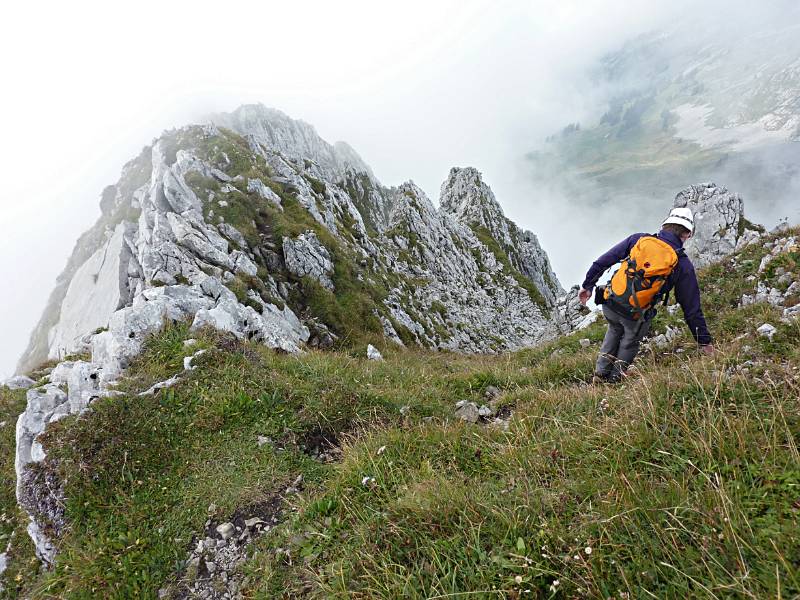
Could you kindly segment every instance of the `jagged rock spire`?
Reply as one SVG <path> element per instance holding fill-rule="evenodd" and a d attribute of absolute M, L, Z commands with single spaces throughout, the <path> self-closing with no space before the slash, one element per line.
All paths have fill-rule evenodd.
<path fill-rule="evenodd" d="M 505 216 L 491 189 L 482 179 L 481 173 L 473 167 L 461 168 L 455 167 L 450 170 L 447 180 L 441 185 L 440 200 L 440 210 L 473 229 L 479 234 L 488 235 L 497 242 L 519 272 L 532 281 L 551 307 L 556 301 L 564 292 L 537 237 L 531 232 L 522 230 Z"/>
<path fill-rule="evenodd" d="M 499 243 L 509 245 L 513 243 L 507 220 L 492 191 L 487 184 L 483 182 L 481 173 L 476 169 L 472 167 L 461 168 L 453 167 L 441 187 L 440 196 L 440 209 L 465 224 L 486 228 Z"/>

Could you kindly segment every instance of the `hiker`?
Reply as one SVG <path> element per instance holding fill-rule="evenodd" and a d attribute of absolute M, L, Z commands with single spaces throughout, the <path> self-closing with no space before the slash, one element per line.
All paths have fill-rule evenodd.
<path fill-rule="evenodd" d="M 599 286 L 595 294 L 595 302 L 602 305 L 603 314 L 608 322 L 608 327 L 595 368 L 593 382 L 619 382 L 634 359 L 656 313 L 656 306 L 661 300 L 666 304 L 670 290 L 674 289 L 677 302 L 682 306 L 685 321 L 704 354 L 713 354 L 712 340 L 701 307 L 699 287 L 693 264 L 683 251 L 683 244 L 692 236 L 694 225 L 692 211 L 687 208 L 674 208 L 664 222 L 660 231 L 656 235 L 640 233 L 631 235 L 598 258 L 588 271 L 579 293 L 580 303 L 586 304 L 599 277 L 614 264 L 621 263 L 607 286 Z"/>

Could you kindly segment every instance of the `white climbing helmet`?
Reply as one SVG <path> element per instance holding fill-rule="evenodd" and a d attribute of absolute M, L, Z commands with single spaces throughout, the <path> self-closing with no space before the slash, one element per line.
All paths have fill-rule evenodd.
<path fill-rule="evenodd" d="M 680 225 L 688 229 L 690 233 L 693 233 L 694 225 L 694 220 L 692 212 L 689 208 L 683 207 L 673 208 L 667 218 L 663 223 L 662 226 L 671 223 Z"/>

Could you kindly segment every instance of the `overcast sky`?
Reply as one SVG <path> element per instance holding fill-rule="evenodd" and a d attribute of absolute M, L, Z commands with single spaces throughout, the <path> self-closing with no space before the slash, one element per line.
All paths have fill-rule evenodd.
<path fill-rule="evenodd" d="M 706 3 L 701 15 L 687 0 L 627 0 L 623 1 L 573 0 L 518 2 L 475 0 L 329 2 L 194 2 L 25 2 L 5 6 L 0 32 L 3 77 L 0 209 L 0 325 L 4 334 L 0 357 L 0 378 L 10 374 L 76 240 L 97 219 L 100 190 L 117 180 L 121 166 L 164 129 L 194 121 L 209 112 L 231 110 L 245 102 L 262 102 L 313 124 L 325 139 L 349 141 L 387 186 L 413 179 L 437 202 L 439 187 L 451 166 L 474 166 L 481 170 L 510 217 L 538 234 L 547 250 L 561 235 L 517 176 L 515 165 L 543 136 L 598 109 L 581 92 L 587 67 L 632 36 L 671 23 L 693 9 L 699 18 L 715 17 L 714 6 L 730 11 L 730 3 Z M 553 257 L 557 267 L 569 257 Z"/>

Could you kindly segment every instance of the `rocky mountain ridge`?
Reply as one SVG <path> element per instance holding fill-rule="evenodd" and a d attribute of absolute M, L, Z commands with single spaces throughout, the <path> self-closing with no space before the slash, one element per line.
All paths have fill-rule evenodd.
<path fill-rule="evenodd" d="M 209 277 L 227 280 L 260 276 L 267 296 L 285 305 L 279 310 L 294 328 L 294 318 L 285 311 L 293 282 L 276 280 L 268 271 L 278 266 L 288 278 L 310 277 L 335 294 L 330 275 L 335 268 L 322 243 L 309 233 L 319 226 L 332 245 L 341 245 L 362 271 L 380 276 L 392 300 L 376 303 L 384 329 L 394 339 L 401 339 L 389 321 L 399 319 L 411 333 L 406 339 L 426 345 L 465 351 L 491 350 L 487 331 L 471 336 L 458 333 L 475 322 L 472 318 L 452 323 L 429 315 L 415 319 L 397 304 L 405 293 L 386 279 L 399 275 L 426 279 L 436 288 L 435 274 L 451 277 L 454 271 L 467 280 L 480 271 L 499 288 L 526 289 L 530 300 L 517 293 L 529 324 L 516 323 L 517 335 L 509 329 L 494 336 L 496 349 L 513 348 L 552 334 L 554 318 L 548 313 L 563 292 L 535 236 L 510 224 L 477 171 L 454 169 L 442 189 L 443 211 L 437 211 L 419 188 L 410 183 L 395 189 L 383 188 L 356 153 L 344 145 L 331 146 L 318 137 L 311 126 L 261 106 L 245 106 L 229 115 L 218 115 L 216 120 L 240 130 L 242 137 L 215 125 L 187 128 L 166 135 L 125 168 L 120 182 L 103 193 L 103 217 L 80 241 L 18 368 L 24 372 L 48 357 L 52 359 L 89 349 L 89 335 L 108 325 L 111 315 L 154 286 L 200 286 Z M 487 226 L 466 214 L 448 211 L 450 193 L 463 194 L 470 187 L 480 191 L 468 199 L 491 209 L 492 236 L 502 236 L 500 253 L 508 252 L 509 261 L 503 266 L 485 244 L 470 228 Z M 302 221 L 307 228 L 270 240 L 270 212 L 280 215 L 287 200 L 297 214 L 281 219 L 296 231 Z M 250 325 L 246 335 L 270 337 L 263 326 Z M 435 290 L 448 311 L 448 289 Z M 180 293 L 170 289 L 147 293 L 152 297 Z M 257 313 L 268 305 L 250 296 Z M 308 341 L 301 331 L 289 345 Z M 465 282 L 469 290 L 480 293 L 479 286 Z M 415 312 L 430 312 L 430 306 L 417 306 Z M 466 308 L 467 297 L 462 295 L 459 306 Z M 496 314 L 488 323 L 500 324 Z"/>

